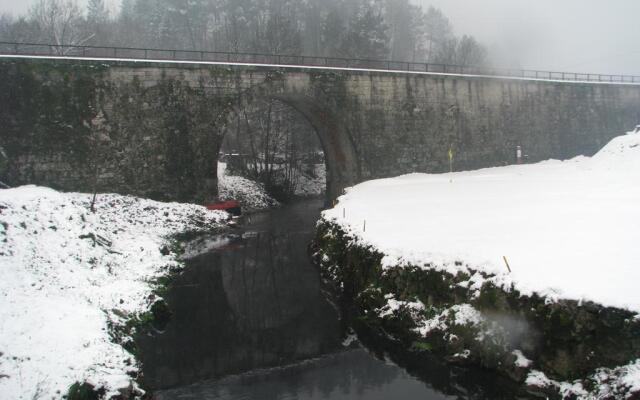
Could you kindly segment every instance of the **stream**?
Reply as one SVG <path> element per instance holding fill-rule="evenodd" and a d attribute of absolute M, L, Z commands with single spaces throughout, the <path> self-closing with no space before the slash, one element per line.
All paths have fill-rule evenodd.
<path fill-rule="evenodd" d="M 344 340 L 338 311 L 323 291 L 319 273 L 310 260 L 307 251 L 324 199 L 311 199 L 266 212 L 245 216 L 235 231 L 198 239 L 187 246 L 187 267 L 174 281 L 165 297 L 173 316 L 164 330 L 137 339 L 146 387 L 151 388 L 156 400 L 185 399 L 326 399 L 331 400 L 376 399 L 511 399 L 515 396 L 504 388 L 501 381 L 489 373 L 452 368 L 435 361 L 431 364 L 412 365 L 399 360 L 403 368 L 392 362 L 383 350 L 369 351 L 356 340 Z"/>

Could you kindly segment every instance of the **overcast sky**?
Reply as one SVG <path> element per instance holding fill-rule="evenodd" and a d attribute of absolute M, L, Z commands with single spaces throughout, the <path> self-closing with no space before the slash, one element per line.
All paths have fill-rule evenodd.
<path fill-rule="evenodd" d="M 425 6 L 432 5 L 441 9 L 450 19 L 459 34 L 467 33 L 475 36 L 506 62 L 512 60 L 530 69 L 551 69 L 563 71 L 593 72 L 640 75 L 640 0 L 418 0 Z"/>
<path fill-rule="evenodd" d="M 548 69 L 564 71 L 591 72 L 640 75 L 640 0 L 413 0 L 426 6 L 433 5 L 441 9 L 451 20 L 458 34 L 471 34 L 487 45 L 500 64 L 514 64 L 533 69 Z M 24 13 L 35 0 L 0 0 L 0 12 Z M 107 0 L 115 7 L 119 0 Z"/>

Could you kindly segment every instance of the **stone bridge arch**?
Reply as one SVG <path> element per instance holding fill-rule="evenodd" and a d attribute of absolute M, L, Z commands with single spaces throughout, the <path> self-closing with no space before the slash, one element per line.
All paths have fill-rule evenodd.
<path fill-rule="evenodd" d="M 326 190 L 326 201 L 327 205 L 341 195 L 344 189 L 361 181 L 356 146 L 347 128 L 339 119 L 339 114 L 330 103 L 325 100 L 323 95 L 313 91 L 288 88 L 285 81 L 266 81 L 241 92 L 230 104 L 231 113 L 236 113 L 249 106 L 257 100 L 276 100 L 282 102 L 301 115 L 310 125 L 320 141 L 325 157 L 325 164 L 327 173 Z M 222 137 L 218 144 L 222 145 Z"/>

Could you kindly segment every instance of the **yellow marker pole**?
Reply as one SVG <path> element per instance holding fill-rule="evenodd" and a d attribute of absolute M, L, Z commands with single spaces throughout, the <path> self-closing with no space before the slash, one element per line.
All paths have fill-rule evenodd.
<path fill-rule="evenodd" d="M 507 256 L 503 256 L 504 261 L 509 272 L 510 273 L 512 272 L 509 264 L 506 257 Z"/>

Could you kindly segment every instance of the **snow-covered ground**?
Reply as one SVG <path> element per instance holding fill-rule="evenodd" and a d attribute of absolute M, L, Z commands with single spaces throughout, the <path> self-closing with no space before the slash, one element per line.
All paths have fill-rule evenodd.
<path fill-rule="evenodd" d="M 324 164 L 316 164 L 314 167 L 314 176 L 304 173 L 300 174 L 296 187 L 295 194 L 298 196 L 304 197 L 319 196 L 326 192 L 326 168 Z"/>
<path fill-rule="evenodd" d="M 132 384 L 129 374 L 137 371 L 136 363 L 131 354 L 110 340 L 107 323 L 125 323 L 122 317 L 146 311 L 150 305 L 153 279 L 167 273 L 167 268 L 179 266 L 175 254 L 163 255 L 160 250 L 168 236 L 188 230 L 209 230 L 223 224 L 226 213 L 208 211 L 201 206 L 172 203 L 164 203 L 113 194 L 98 195 L 95 214 L 89 211 L 91 194 L 62 193 L 42 187 L 26 186 L 0 191 L 0 399 L 59 399 L 75 381 L 84 381 L 107 388 L 108 396 Z"/>
<path fill-rule="evenodd" d="M 547 377 L 544 372 L 530 368 L 536 364 L 531 360 L 527 359 L 521 350 L 517 349 L 510 352 L 515 357 L 513 362 L 516 369 L 527 370 L 525 384 L 538 393 L 542 390 L 547 393 L 558 393 L 565 399 L 593 400 L 598 399 L 636 399 L 640 391 L 640 359 L 632 361 L 626 365 L 615 368 L 598 368 L 583 380 L 578 379 L 572 382 L 555 381 Z M 397 300 L 393 294 L 385 295 L 386 304 L 380 308 L 374 310 L 378 317 L 383 319 L 389 317 L 393 318 L 395 313 L 400 310 L 410 313 L 411 318 L 418 324 L 414 331 L 424 337 L 432 334 L 444 336 L 448 340 L 458 340 L 457 336 L 449 331 L 450 327 L 457 326 L 473 327 L 476 334 L 476 340 L 480 342 L 485 341 L 494 345 L 505 342 L 500 338 L 504 333 L 504 327 L 489 318 L 470 304 L 456 304 L 429 318 L 425 318 L 423 312 L 427 307 L 419 300 L 411 302 Z M 450 355 L 450 359 L 465 359 L 472 355 L 472 350 L 466 349 L 464 351 Z M 590 392 L 585 387 L 584 382 L 590 382 Z"/>
<path fill-rule="evenodd" d="M 267 193 L 262 185 L 256 182 L 240 176 L 232 176 L 227 173 L 227 167 L 226 163 L 218 163 L 218 173 L 219 197 L 221 201 L 232 200 L 236 200 L 240 202 L 244 210 L 249 211 L 257 211 L 275 207 L 279 205 L 278 201 L 273 198 Z"/>
<path fill-rule="evenodd" d="M 334 221 L 365 245 L 371 245 L 385 255 L 383 262 L 387 266 L 409 264 L 447 270 L 454 273 L 468 266 L 492 274 L 492 280 L 506 288 L 512 284 L 524 294 L 535 292 L 551 298 L 590 300 L 605 305 L 640 312 L 640 134 L 634 133 L 615 138 L 592 158 L 580 157 L 566 161 L 551 160 L 531 165 L 519 165 L 448 174 L 415 174 L 363 183 L 347 190 L 336 207 L 323 213 L 323 219 Z M 471 288 L 480 287 L 484 278 L 477 272 L 468 282 Z M 508 273 L 505 256 L 513 272 Z"/>
<path fill-rule="evenodd" d="M 573 382 L 559 382 L 548 378 L 543 372 L 535 370 L 530 371 L 526 379 L 525 384 L 532 387 L 545 388 L 558 392 L 564 399 L 593 400 L 606 399 L 637 399 L 640 392 L 640 359 L 627 365 L 612 369 L 608 368 L 599 368 L 589 379 L 596 384 L 591 392 L 587 391 L 579 381 Z"/>
<path fill-rule="evenodd" d="M 238 200 L 248 211 L 257 211 L 275 207 L 279 205 L 278 201 L 268 194 L 261 184 L 252 180 L 239 176 L 235 176 L 228 173 L 226 163 L 218 162 L 219 198 L 224 201 L 229 200 Z M 295 196 L 306 197 L 319 196 L 325 192 L 326 184 L 326 170 L 324 164 L 317 164 L 315 167 L 314 176 L 304 173 L 300 174 L 295 190 Z"/>

